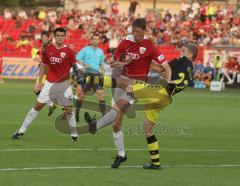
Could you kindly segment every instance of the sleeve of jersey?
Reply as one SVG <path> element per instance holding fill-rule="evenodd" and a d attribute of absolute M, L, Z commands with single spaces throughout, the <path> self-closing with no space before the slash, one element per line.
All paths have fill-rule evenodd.
<path fill-rule="evenodd" d="M 124 46 L 125 40 L 123 40 L 119 45 L 117 48 L 115 53 L 114 56 L 115 59 L 119 60 L 120 56 L 123 54 L 124 50 Z"/>
<path fill-rule="evenodd" d="M 168 61 L 166 59 L 165 57 L 159 50 L 155 49 L 154 48 L 153 58 L 152 59 L 155 64 L 160 65 Z"/>
<path fill-rule="evenodd" d="M 84 60 L 84 56 L 85 52 L 84 54 L 85 49 L 84 48 L 78 52 L 76 56 L 76 60 L 81 61 L 83 62 Z"/>
<path fill-rule="evenodd" d="M 70 65 L 76 64 L 77 62 L 77 60 L 76 60 L 74 52 L 71 50 L 70 49 L 69 56 L 69 61 Z"/>
<path fill-rule="evenodd" d="M 100 60 L 100 64 L 104 64 L 105 62 L 105 57 L 103 51 L 101 53 Z"/>

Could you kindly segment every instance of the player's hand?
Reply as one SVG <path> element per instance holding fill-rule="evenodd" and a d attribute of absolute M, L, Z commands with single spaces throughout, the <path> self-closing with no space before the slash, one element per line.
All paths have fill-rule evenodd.
<path fill-rule="evenodd" d="M 106 56 L 104 61 L 106 62 L 104 63 L 110 64 L 114 63 L 115 60 L 113 55 L 111 54 L 110 54 Z"/>
<path fill-rule="evenodd" d="M 124 55 L 123 53 L 120 57 L 120 61 L 124 63 L 124 65 L 127 65 L 132 62 L 133 59 L 131 55 L 129 54 L 124 53 Z"/>
<path fill-rule="evenodd" d="M 42 85 L 43 87 L 42 83 L 36 83 L 34 87 L 34 92 L 37 93 L 39 93 L 42 89 Z"/>

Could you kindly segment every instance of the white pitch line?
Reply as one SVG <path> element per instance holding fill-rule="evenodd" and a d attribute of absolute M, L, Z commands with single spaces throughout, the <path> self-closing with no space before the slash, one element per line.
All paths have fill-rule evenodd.
<path fill-rule="evenodd" d="M 25 171 L 42 170 L 57 170 L 76 169 L 110 169 L 110 166 L 61 166 L 57 167 L 57 166 L 55 167 L 33 167 L 15 168 L 2 168 L 1 167 L 0 172 L 21 171 Z M 161 167 L 166 168 L 239 168 L 240 166 L 240 164 L 224 164 L 214 165 L 194 164 L 187 164 L 183 165 L 164 165 Z M 122 168 L 126 169 L 127 168 L 142 168 L 142 165 L 131 165 L 127 166 L 121 166 L 120 170 Z"/>
<path fill-rule="evenodd" d="M 101 148 L 97 149 L 85 148 L 61 148 L 63 149 L 57 148 L 32 148 L 26 149 L 22 148 L 24 149 L 0 149 L 0 152 L 12 152 L 29 151 L 114 151 L 117 149 L 113 148 Z M 160 149 L 160 151 L 170 151 L 187 152 L 240 152 L 240 149 L 173 149 L 163 148 L 165 149 Z M 124 149 L 127 151 L 147 151 L 147 149 L 141 148 L 134 148 L 136 149 L 131 148 L 129 149 Z"/>

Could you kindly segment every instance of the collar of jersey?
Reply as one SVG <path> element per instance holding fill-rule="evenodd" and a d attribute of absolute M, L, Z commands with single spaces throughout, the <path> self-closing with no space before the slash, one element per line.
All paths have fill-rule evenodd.
<path fill-rule="evenodd" d="M 127 35 L 126 40 L 131 41 L 136 43 L 136 41 L 134 39 L 133 35 Z M 147 36 L 144 36 L 144 39 L 147 39 Z"/>

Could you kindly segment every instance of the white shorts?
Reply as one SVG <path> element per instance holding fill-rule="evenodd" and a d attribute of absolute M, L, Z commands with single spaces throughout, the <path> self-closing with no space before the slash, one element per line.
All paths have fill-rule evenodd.
<path fill-rule="evenodd" d="M 54 83 L 48 82 L 47 79 L 37 99 L 38 102 L 43 103 L 48 103 L 50 102 L 57 103 L 62 106 L 69 106 L 73 105 L 73 95 L 72 91 L 71 82 L 68 80 L 58 83 Z"/>
<path fill-rule="evenodd" d="M 127 91 L 117 87 L 111 92 L 113 93 L 112 104 L 113 105 L 118 101 L 121 99 L 127 100 L 129 102 L 127 103 L 133 104 L 134 102 L 134 97 L 132 93 L 128 93 Z M 124 76 L 121 76 L 121 78 L 130 79 Z"/>

